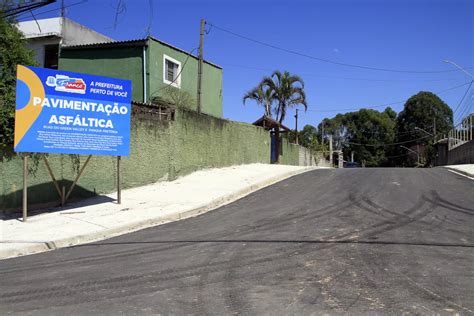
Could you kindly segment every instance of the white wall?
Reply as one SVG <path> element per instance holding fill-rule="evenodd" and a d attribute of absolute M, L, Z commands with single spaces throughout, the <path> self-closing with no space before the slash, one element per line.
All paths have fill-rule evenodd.
<path fill-rule="evenodd" d="M 44 19 L 18 22 L 17 27 L 24 35 L 27 39 L 39 37 L 50 36 L 60 36 L 61 32 L 61 18 L 50 18 Z"/>
<path fill-rule="evenodd" d="M 106 36 L 84 26 L 69 19 L 65 19 L 62 27 L 62 31 L 63 45 L 67 46 L 74 45 L 86 44 L 104 42 L 110 42 L 113 40 Z"/>
<path fill-rule="evenodd" d="M 62 45 L 77 45 L 112 41 L 112 39 L 73 21 L 66 18 L 64 19 L 58 17 L 53 18 L 19 22 L 17 25 L 18 28 L 28 40 L 28 47 L 35 51 L 35 58 L 40 66 L 44 66 L 44 53 L 46 45 L 59 44 L 62 40 Z"/>
<path fill-rule="evenodd" d="M 35 52 L 35 59 L 37 62 L 39 66 L 43 67 L 44 65 L 44 61 L 45 47 L 46 45 L 59 44 L 60 40 L 60 38 L 49 38 L 46 37 L 42 38 L 32 39 L 28 41 L 27 47 L 31 49 Z"/>

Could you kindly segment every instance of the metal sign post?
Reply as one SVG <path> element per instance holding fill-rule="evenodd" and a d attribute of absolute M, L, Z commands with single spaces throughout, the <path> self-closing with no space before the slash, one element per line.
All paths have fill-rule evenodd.
<path fill-rule="evenodd" d="M 117 156 L 117 188 L 118 192 L 117 201 L 121 204 L 121 189 L 120 166 L 121 156 L 129 156 L 130 150 L 131 105 L 132 81 L 126 80 L 36 67 L 17 65 L 14 152 L 25 152 L 24 160 L 23 199 L 23 221 L 27 221 L 27 196 L 28 158 L 31 153 L 74 154 L 88 156 L 72 184 L 68 189 L 58 183 L 46 156 L 42 157 L 57 192 L 61 199 L 61 205 L 65 205 L 67 201 L 93 155 L 112 156 Z"/>
<path fill-rule="evenodd" d="M 23 222 L 26 222 L 27 220 L 27 190 L 28 186 L 27 185 L 28 165 L 28 155 L 25 155 L 24 157 L 23 168 Z"/>
<path fill-rule="evenodd" d="M 120 170 L 121 160 L 121 156 L 117 156 L 117 203 L 120 204 L 121 204 L 121 183 Z"/>

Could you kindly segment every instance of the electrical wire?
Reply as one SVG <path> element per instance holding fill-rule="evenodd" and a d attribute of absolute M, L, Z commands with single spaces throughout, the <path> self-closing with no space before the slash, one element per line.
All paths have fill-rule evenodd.
<path fill-rule="evenodd" d="M 373 109 L 377 108 L 390 106 L 392 105 L 401 104 L 406 102 L 406 100 L 402 100 L 404 101 L 397 101 L 378 105 L 365 107 L 351 108 L 345 108 L 329 110 L 308 110 L 305 112 L 312 112 L 323 113 L 330 112 L 349 111 L 353 111 L 363 109 Z M 466 83 L 456 86 L 435 92 L 436 94 L 440 94 L 453 90 L 460 88 L 469 84 L 470 84 L 470 82 L 466 82 Z"/>
<path fill-rule="evenodd" d="M 471 88 L 473 83 L 474 83 L 474 80 L 472 80 L 469 85 L 461 99 L 453 113 L 453 117 L 454 116 L 457 118 L 453 121 L 456 122 L 459 120 L 460 117 L 462 120 L 463 115 L 466 111 L 466 108 L 469 108 L 469 104 L 467 101 L 466 106 L 466 107 L 459 112 L 457 116 L 456 114 L 457 112 L 460 108 L 463 102 Z"/>
<path fill-rule="evenodd" d="M 33 18 L 37 26 L 40 33 L 42 33 L 42 30 L 39 23 L 38 22 L 33 12 L 30 10 L 29 13 L 30 11 L 31 15 Z"/>
<path fill-rule="evenodd" d="M 42 7 L 50 4 L 54 2 L 51 0 L 45 0 L 47 1 L 34 2 L 34 1 L 27 3 L 23 4 L 19 3 L 20 4 L 16 7 L 11 8 L 7 9 L 2 12 L 0 12 L 2 18 L 17 16 L 23 13 L 28 13 L 28 12 Z"/>
<path fill-rule="evenodd" d="M 397 155 L 389 156 L 385 156 L 385 158 L 390 159 L 403 157 L 411 155 L 411 153 L 407 153 L 405 154 Z"/>
<path fill-rule="evenodd" d="M 469 91 L 469 90 L 474 82 L 474 80 L 472 80 L 469 85 L 461 99 L 458 105 L 454 111 L 453 114 L 455 114 L 458 110 L 464 100 L 466 96 Z"/>
<path fill-rule="evenodd" d="M 66 6 L 64 6 L 64 8 L 68 8 L 74 6 L 82 4 L 87 2 L 89 0 L 83 0 L 78 2 L 72 3 Z M 37 16 L 52 12 L 56 11 L 61 8 L 55 8 L 57 9 L 53 9 L 45 11 L 44 11 L 37 13 L 35 13 L 35 16 Z M 19 18 L 24 15 L 28 14 L 28 12 L 25 12 L 18 15 L 17 14 L 17 18 Z"/>
<path fill-rule="evenodd" d="M 153 0 L 149 0 L 149 12 L 150 12 L 149 16 L 149 20 L 148 25 L 146 29 L 146 35 L 147 37 L 150 36 L 151 30 L 153 24 L 154 16 L 154 11 Z"/>
<path fill-rule="evenodd" d="M 156 90 L 152 93 L 150 97 L 153 97 L 154 95 L 162 90 L 167 88 L 176 82 L 176 81 L 180 76 L 186 65 L 188 61 L 191 56 L 195 57 L 195 56 L 191 54 L 200 47 L 196 47 L 188 53 L 188 55 L 181 68 L 179 72 L 173 80 L 168 84 Z"/>
<path fill-rule="evenodd" d="M 472 114 L 471 110 L 472 108 L 472 104 L 467 103 L 464 111 L 460 113 L 460 115 L 458 119 L 459 123 L 461 123 L 465 117 L 467 117 L 471 112 Z"/>
<path fill-rule="evenodd" d="M 345 142 L 343 143 L 354 145 L 366 146 L 373 147 L 381 147 L 397 145 L 413 142 L 424 139 L 429 137 L 433 137 L 431 135 L 427 135 L 420 138 L 410 140 L 406 141 L 393 143 L 383 144 L 366 144 L 350 142 Z"/>
<path fill-rule="evenodd" d="M 454 78 L 446 79 L 378 79 L 366 78 L 346 77 L 334 76 L 324 75 L 305 73 L 301 73 L 300 76 L 317 77 L 333 79 L 351 80 L 358 81 L 383 82 L 403 82 L 412 81 L 421 82 L 419 81 L 426 82 L 432 82 L 451 81 L 455 81 L 459 80 Z M 233 64 L 229 64 L 225 63 L 221 66 L 226 66 L 239 68 L 246 69 L 262 71 L 269 72 L 273 72 L 275 69 L 264 68 L 247 66 L 243 65 Z"/>
<path fill-rule="evenodd" d="M 310 59 L 332 64 L 342 66 L 362 69 L 387 72 L 401 73 L 424 74 L 443 73 L 454 72 L 458 72 L 458 69 L 444 70 L 432 70 L 426 71 L 410 70 L 406 70 L 374 67 L 339 62 L 306 54 L 293 50 L 271 44 L 245 36 L 221 27 L 209 22 L 206 22 L 211 26 L 216 29 L 242 39 L 264 46 L 291 54 Z M 467 70 L 473 67 L 466 67 Z"/>

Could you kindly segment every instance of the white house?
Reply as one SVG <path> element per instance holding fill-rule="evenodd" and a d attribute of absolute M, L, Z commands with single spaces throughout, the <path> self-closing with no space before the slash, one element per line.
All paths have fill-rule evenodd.
<path fill-rule="evenodd" d="M 113 39 L 66 18 L 57 17 L 53 18 L 25 21 L 17 23 L 17 27 L 24 35 L 28 42 L 28 47 L 35 52 L 37 61 L 39 66 L 47 68 L 57 69 L 58 65 L 58 59 L 59 45 L 63 46 L 84 44 L 113 41 Z"/>

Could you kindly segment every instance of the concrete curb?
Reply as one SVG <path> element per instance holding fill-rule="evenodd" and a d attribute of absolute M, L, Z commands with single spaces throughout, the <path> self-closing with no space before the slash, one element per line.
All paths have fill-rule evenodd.
<path fill-rule="evenodd" d="M 158 216 L 151 219 L 141 220 L 112 228 L 108 228 L 100 231 L 85 235 L 79 235 L 51 241 L 39 241 L 38 244 L 29 245 L 16 249 L 12 249 L 0 250 L 0 260 L 54 250 L 102 240 L 167 223 L 197 216 L 208 212 L 233 202 L 248 195 L 266 187 L 294 176 L 310 171 L 320 169 L 316 167 L 308 167 L 300 170 L 292 171 L 273 177 L 251 185 L 245 188 L 210 201 L 210 202 L 189 210 L 185 210 L 175 214 L 164 216 Z"/>
<path fill-rule="evenodd" d="M 457 173 L 464 175 L 468 177 L 474 178 L 474 174 L 472 173 L 471 173 L 461 170 L 454 168 L 453 168 L 446 166 L 441 167 L 454 172 Z"/>

